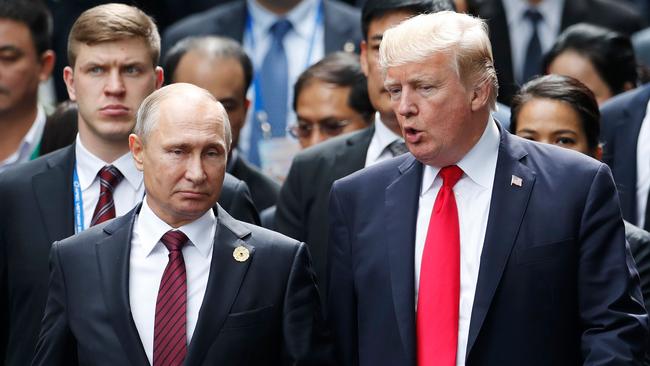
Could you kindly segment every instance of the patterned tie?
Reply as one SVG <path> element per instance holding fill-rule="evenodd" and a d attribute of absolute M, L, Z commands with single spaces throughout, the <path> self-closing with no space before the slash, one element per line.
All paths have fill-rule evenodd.
<path fill-rule="evenodd" d="M 540 74 L 541 70 L 542 52 L 541 45 L 537 29 L 539 22 L 544 18 L 539 11 L 534 8 L 530 8 L 524 13 L 524 17 L 530 22 L 532 29 L 532 34 L 528 44 L 521 82 L 522 84 L 530 80 L 535 76 Z"/>
<path fill-rule="evenodd" d="M 156 305 L 154 332 L 153 366 L 181 366 L 184 360 L 187 352 L 186 317 L 187 287 L 185 265 L 181 249 L 187 243 L 188 239 L 186 235 L 180 231 L 174 231 L 170 230 L 162 236 L 161 241 L 169 251 L 169 260 L 161 279 Z"/>
<path fill-rule="evenodd" d="M 409 151 L 404 141 L 396 140 L 389 144 L 386 148 L 392 155 L 394 157 L 401 155 Z"/>
<path fill-rule="evenodd" d="M 270 31 L 272 39 L 271 45 L 263 61 L 260 72 L 261 94 L 263 98 L 263 104 L 271 129 L 271 135 L 275 137 L 286 135 L 288 95 L 288 64 L 287 57 L 283 43 L 284 38 L 288 32 L 292 29 L 292 25 L 290 21 L 286 19 L 280 19 L 270 27 Z M 258 143 L 264 134 L 258 121 L 252 127 L 251 142 L 249 160 L 253 163 L 259 166 L 260 162 Z"/>
<path fill-rule="evenodd" d="M 443 180 L 443 184 L 436 198 L 429 223 L 421 265 L 416 321 L 417 335 L 417 348 L 418 366 L 456 366 L 458 331 L 460 284 L 460 240 L 458 214 L 453 187 L 463 175 L 463 171 L 458 167 L 454 165 L 445 167 L 439 173 Z"/>
<path fill-rule="evenodd" d="M 113 197 L 113 192 L 115 188 L 123 178 L 122 173 L 117 168 L 112 165 L 108 165 L 103 167 L 98 174 L 100 183 L 100 195 L 91 220 L 90 227 L 111 219 L 115 217 L 115 207 Z"/>

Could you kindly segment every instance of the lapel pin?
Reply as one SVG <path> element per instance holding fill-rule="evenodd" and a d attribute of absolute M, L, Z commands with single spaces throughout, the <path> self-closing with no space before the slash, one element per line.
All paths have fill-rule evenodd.
<path fill-rule="evenodd" d="M 234 259 L 239 262 L 243 262 L 247 261 L 250 255 L 249 250 L 245 247 L 240 245 L 234 249 L 233 254 Z"/>
<path fill-rule="evenodd" d="M 345 43 L 343 47 L 343 50 L 348 53 L 354 53 L 355 49 L 355 45 L 353 42 L 349 41 Z"/>
<path fill-rule="evenodd" d="M 511 178 L 511 186 L 523 187 L 522 186 L 523 182 L 522 178 L 519 177 L 515 175 L 512 175 Z"/>

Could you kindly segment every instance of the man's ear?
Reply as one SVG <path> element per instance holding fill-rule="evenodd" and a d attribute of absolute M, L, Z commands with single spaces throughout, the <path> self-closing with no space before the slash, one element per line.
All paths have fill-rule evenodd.
<path fill-rule="evenodd" d="M 39 75 L 39 80 L 42 82 L 48 80 L 51 75 L 56 59 L 54 51 L 50 50 L 46 50 L 40 57 L 41 69 Z"/>
<path fill-rule="evenodd" d="M 143 171 L 143 162 L 144 146 L 141 139 L 138 135 L 134 134 L 129 134 L 129 148 L 132 154 L 136 168 L 140 171 Z"/>
<path fill-rule="evenodd" d="M 164 72 L 162 68 L 163 67 L 157 66 L 155 69 L 156 81 L 155 88 L 156 90 L 160 88 L 163 85 L 164 81 Z"/>
<path fill-rule="evenodd" d="M 74 83 L 74 73 L 73 69 L 69 66 L 66 66 L 63 71 L 63 78 L 66 85 L 67 90 L 69 97 L 70 101 L 76 101 L 76 93 Z"/>
<path fill-rule="evenodd" d="M 471 105 L 471 110 L 476 111 L 484 107 L 488 102 L 490 95 L 490 83 L 486 81 L 479 85 L 474 87 L 472 94 Z"/>

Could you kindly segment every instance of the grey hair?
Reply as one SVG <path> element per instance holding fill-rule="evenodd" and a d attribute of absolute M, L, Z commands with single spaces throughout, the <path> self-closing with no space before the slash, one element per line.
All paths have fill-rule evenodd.
<path fill-rule="evenodd" d="M 447 53 L 455 61 L 452 65 L 456 73 L 466 86 L 477 87 L 489 82 L 491 93 L 488 102 L 492 110 L 495 110 L 498 90 L 498 84 L 488 32 L 487 24 L 481 19 L 466 14 L 456 13 L 449 10 L 436 13 L 419 15 L 404 21 L 399 25 L 384 32 L 380 48 L 380 66 L 385 73 L 388 68 L 403 65 L 407 63 L 422 62 L 437 53 Z"/>
<path fill-rule="evenodd" d="M 224 137 L 226 144 L 226 150 L 230 151 L 232 140 L 232 134 L 230 124 L 226 110 L 223 106 L 211 93 L 204 89 L 188 83 L 175 83 L 156 90 L 146 98 L 144 100 L 139 107 L 136 118 L 136 124 L 133 132 L 138 135 L 144 143 L 155 127 L 160 117 L 160 106 L 163 101 L 169 98 L 175 98 L 192 96 L 200 98 L 207 98 L 213 101 L 217 104 L 220 114 L 221 120 L 224 126 Z"/>

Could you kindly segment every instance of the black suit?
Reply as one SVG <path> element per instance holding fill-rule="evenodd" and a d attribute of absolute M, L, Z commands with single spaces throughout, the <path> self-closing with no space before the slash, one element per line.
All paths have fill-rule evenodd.
<path fill-rule="evenodd" d="M 650 84 L 616 96 L 605 103 L 601 109 L 601 139 L 604 144 L 603 149 L 603 161 L 610 166 L 619 193 L 623 218 L 633 223 L 638 223 L 636 190 L 637 174 L 637 142 L 642 123 L 645 117 L 647 104 L 650 99 Z"/>
<path fill-rule="evenodd" d="M 206 11 L 188 17 L 170 26 L 164 33 L 162 40 L 163 55 L 177 42 L 189 36 L 216 35 L 229 37 L 242 43 L 245 29 L 246 12 L 246 1 L 236 1 L 228 4 L 216 6 Z M 357 49 L 361 39 L 360 26 L 360 15 L 359 10 L 334 0 L 323 0 L 323 11 L 325 42 L 325 54 L 342 50 L 345 44 L 351 42 Z"/>
<path fill-rule="evenodd" d="M 217 222 L 211 266 L 206 291 L 184 365 L 331 365 L 331 350 L 323 318 L 317 289 L 307 249 L 304 244 L 259 227 L 237 221 L 220 208 L 215 208 Z M 50 289 L 41 332 L 33 365 L 121 365 L 144 366 L 149 364 L 129 307 L 129 261 L 133 227 L 139 206 L 128 214 L 53 245 L 50 263 L 51 267 Z M 250 251 L 249 259 L 240 263 L 233 258 L 233 250 L 241 245 Z"/>
<path fill-rule="evenodd" d="M 4 212 L 0 215 L 0 315 L 4 318 L 0 338 L 0 361 L 10 365 L 23 366 L 29 364 L 35 347 L 47 293 L 48 260 L 51 243 L 74 234 L 72 178 L 75 161 L 74 144 L 37 159 L 8 169 L 0 175 L 0 206 Z M 245 184 L 230 176 L 225 180 L 220 201 L 236 216 L 258 224 L 259 220 Z"/>
<path fill-rule="evenodd" d="M 478 2 L 477 8 L 471 11 L 487 21 L 489 28 L 494 60 L 499 81 L 499 91 L 498 100 L 503 103 L 509 105 L 512 97 L 519 88 L 514 78 L 508 25 L 505 12 L 501 0 L 484 0 Z M 561 31 L 575 23 L 585 22 L 603 26 L 630 35 L 644 27 L 643 19 L 626 5 L 621 4 L 611 0 L 566 0 L 564 4 L 561 23 Z"/>
<path fill-rule="evenodd" d="M 281 190 L 278 201 L 275 222 L 275 227 L 279 232 L 307 243 L 314 260 L 314 267 L 320 282 L 326 289 L 328 230 L 328 218 L 329 192 L 334 181 L 350 174 L 364 167 L 368 148 L 375 130 L 373 126 L 361 131 L 331 139 L 300 152 L 293 160 L 290 170 Z"/>
<path fill-rule="evenodd" d="M 280 185 L 267 176 L 258 169 L 249 163 L 241 155 L 236 155 L 235 159 L 229 167 L 228 172 L 237 178 L 245 182 L 250 190 L 254 204 L 259 212 L 271 206 L 275 205 L 280 191 Z"/>

